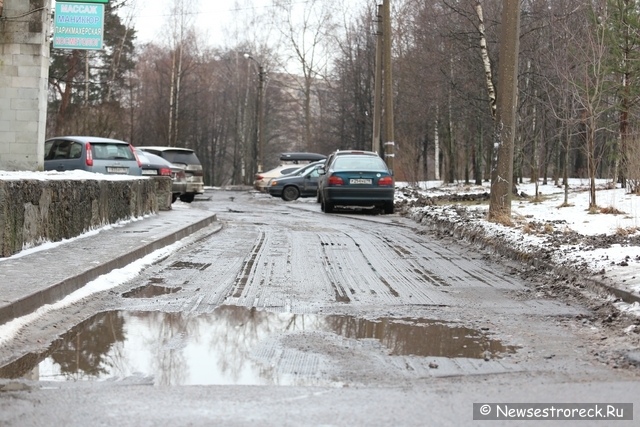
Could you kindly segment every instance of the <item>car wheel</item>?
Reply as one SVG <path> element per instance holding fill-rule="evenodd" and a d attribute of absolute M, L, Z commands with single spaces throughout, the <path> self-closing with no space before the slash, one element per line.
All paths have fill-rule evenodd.
<path fill-rule="evenodd" d="M 334 205 L 331 203 L 326 202 L 323 198 L 321 201 L 321 210 L 326 213 L 332 213 L 334 208 Z"/>
<path fill-rule="evenodd" d="M 297 187 L 293 186 L 289 186 L 284 188 L 282 195 L 282 199 L 286 201 L 291 201 L 295 200 L 299 198 L 300 193 Z"/>
<path fill-rule="evenodd" d="M 179 195 L 177 194 L 172 194 L 172 201 L 171 203 L 177 202 L 175 201 L 178 199 Z"/>
<path fill-rule="evenodd" d="M 386 202 L 384 205 L 384 213 L 387 214 L 393 214 L 394 212 L 394 203 L 392 202 Z"/>
<path fill-rule="evenodd" d="M 193 194 L 184 194 L 180 196 L 180 199 L 182 202 L 189 203 L 193 202 L 195 195 Z"/>

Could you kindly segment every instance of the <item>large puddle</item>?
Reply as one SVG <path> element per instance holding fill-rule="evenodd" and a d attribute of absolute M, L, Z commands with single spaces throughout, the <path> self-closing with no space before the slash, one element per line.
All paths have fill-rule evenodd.
<path fill-rule="evenodd" d="M 192 317 L 179 313 L 117 311 L 99 314 L 74 328 L 57 341 L 43 354 L 30 354 L 15 362 L 0 369 L 0 378 L 26 378 L 54 381 L 96 380 L 117 379 L 132 376 L 152 377 L 155 385 L 188 385 L 239 384 L 252 385 L 287 384 L 286 379 L 275 376 L 272 367 L 261 362 L 254 352 L 266 340 L 281 334 L 305 331 L 321 331 L 356 340 L 375 339 L 388 349 L 389 354 L 458 358 L 483 358 L 487 355 L 495 359 L 503 353 L 514 353 L 517 348 L 503 345 L 479 331 L 426 319 L 394 319 L 386 318 L 370 320 L 348 316 L 279 313 L 234 306 L 222 306 L 210 314 Z"/>

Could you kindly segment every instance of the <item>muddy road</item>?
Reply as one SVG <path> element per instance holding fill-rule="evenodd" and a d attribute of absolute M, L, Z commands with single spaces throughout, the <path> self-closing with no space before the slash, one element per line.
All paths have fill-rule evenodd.
<path fill-rule="evenodd" d="M 37 319 L 0 350 L 2 388 L 0 395 L 0 425 L 95 425 L 148 426 L 201 425 L 263 426 L 310 425 L 318 426 L 473 425 L 473 402 L 635 402 L 640 391 L 637 369 L 601 357 L 613 348 L 628 345 L 622 332 L 611 335 L 589 308 L 577 301 L 537 292 L 539 276 L 522 274 L 527 268 L 490 257 L 458 242 L 438 239 L 404 217 L 357 211 L 323 214 L 313 199 L 286 203 L 262 193 L 211 191 L 189 208 L 215 211 L 223 227 L 216 233 L 204 230 L 184 240 L 181 249 L 146 269 L 132 281 Z M 602 425 L 600 421 L 582 420 L 580 425 Z M 514 421 L 492 421 L 491 425 L 514 425 Z M 621 420 L 616 425 L 634 425 Z"/>

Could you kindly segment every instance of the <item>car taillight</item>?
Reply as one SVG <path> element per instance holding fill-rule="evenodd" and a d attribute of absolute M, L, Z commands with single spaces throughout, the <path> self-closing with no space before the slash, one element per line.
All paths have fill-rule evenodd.
<path fill-rule="evenodd" d="M 332 175 L 328 180 L 328 185 L 332 186 L 333 185 L 337 185 L 335 186 L 341 185 L 345 184 L 344 183 L 343 179 L 338 176 L 336 176 Z"/>
<path fill-rule="evenodd" d="M 86 165 L 89 166 L 93 166 L 92 149 L 90 143 L 86 143 L 85 147 L 86 151 Z"/>
<path fill-rule="evenodd" d="M 389 176 L 387 176 L 380 178 L 378 181 L 378 185 L 385 186 L 389 186 L 393 185 L 393 178 Z"/>
<path fill-rule="evenodd" d="M 130 143 L 129 147 L 133 154 L 139 167 L 143 166 L 142 165 L 142 163 L 137 154 L 133 146 Z"/>
<path fill-rule="evenodd" d="M 256 180 L 263 180 L 264 178 L 264 177 L 260 175 L 257 175 L 255 176 Z"/>
<path fill-rule="evenodd" d="M 159 172 L 160 176 L 172 176 L 172 173 L 171 169 L 167 168 L 160 168 Z"/>

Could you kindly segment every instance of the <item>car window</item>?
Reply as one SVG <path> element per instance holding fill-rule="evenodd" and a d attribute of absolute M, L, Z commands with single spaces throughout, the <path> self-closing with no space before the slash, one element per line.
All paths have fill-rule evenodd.
<path fill-rule="evenodd" d="M 128 145 L 112 143 L 91 143 L 92 153 L 94 159 L 99 160 L 135 160 L 134 154 Z"/>
<path fill-rule="evenodd" d="M 310 173 L 306 174 L 309 176 L 313 178 L 316 178 L 320 176 L 320 175 L 317 168 L 313 168 Z"/>
<path fill-rule="evenodd" d="M 333 169 L 337 171 L 354 170 L 363 170 L 386 171 L 387 169 L 386 165 L 381 158 L 374 156 L 338 156 L 335 160 L 333 167 Z"/>
<path fill-rule="evenodd" d="M 281 170 L 280 172 L 282 175 L 286 175 L 298 170 L 301 167 L 295 167 L 291 168 L 286 168 Z"/>
<path fill-rule="evenodd" d="M 163 150 L 160 155 L 167 160 L 172 163 L 177 163 L 189 165 L 199 165 L 201 164 L 195 153 L 190 151 L 174 150 Z"/>
<path fill-rule="evenodd" d="M 69 158 L 72 159 L 77 159 L 81 158 L 82 152 L 82 144 L 78 143 L 79 142 L 72 141 L 71 144 L 69 151 Z"/>
<path fill-rule="evenodd" d="M 54 151 L 52 150 L 55 140 L 48 140 L 50 141 L 45 141 L 45 145 L 44 150 L 45 155 L 44 160 L 52 160 L 54 156 Z"/>
<path fill-rule="evenodd" d="M 50 155 L 51 159 L 58 160 L 64 160 L 70 158 L 70 149 L 73 141 L 63 140 L 56 140 L 52 146 Z"/>

